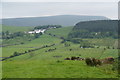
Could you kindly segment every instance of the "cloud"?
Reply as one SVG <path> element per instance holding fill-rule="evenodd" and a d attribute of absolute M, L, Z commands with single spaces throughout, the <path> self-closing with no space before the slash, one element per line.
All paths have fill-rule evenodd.
<path fill-rule="evenodd" d="M 68 2 L 70 3 L 66 2 L 36 2 L 32 3 L 28 2 L 3 2 L 2 7 L 3 5 L 2 10 L 3 8 L 2 14 L 3 12 L 3 18 L 16 17 L 27 17 L 32 16 L 30 17 L 37 16 L 42 16 L 59 15 L 69 14 L 72 15 L 90 15 L 105 16 L 109 18 L 116 19 L 118 14 L 118 9 L 117 5 L 119 4 L 112 2 Z"/>
<path fill-rule="evenodd" d="M 2 0 L 2 2 L 118 2 L 120 0 Z"/>

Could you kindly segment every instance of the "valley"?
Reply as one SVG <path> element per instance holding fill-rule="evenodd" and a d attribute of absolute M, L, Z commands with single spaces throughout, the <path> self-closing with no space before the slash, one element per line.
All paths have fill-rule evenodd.
<path fill-rule="evenodd" d="M 7 43 L 7 45 L 12 44 L 17 44 L 19 45 L 13 45 L 2 47 L 2 56 L 0 56 L 1 57 L 8 57 L 12 55 L 17 52 L 18 53 L 26 53 L 24 54 L 15 56 L 11 58 L 5 59 L 7 60 L 2 61 L 2 77 L 5 78 L 118 78 L 118 72 L 117 70 L 113 70 L 114 64 L 104 64 L 100 66 L 91 67 L 86 65 L 85 60 L 64 60 L 65 58 L 74 56 L 83 58 L 94 57 L 98 59 L 103 59 L 108 57 L 117 58 L 118 56 L 118 48 L 116 42 L 119 40 L 110 37 L 106 37 L 98 39 L 99 38 L 82 38 L 82 41 L 81 40 L 81 38 L 77 38 L 78 41 L 91 43 L 92 44 L 94 44 L 94 48 L 91 47 L 87 48 L 82 48 L 79 46 L 83 44 L 79 43 L 75 43 L 69 40 L 67 40 L 68 38 L 69 33 L 73 30 L 73 26 L 68 26 L 70 27 L 64 27 L 53 29 L 48 29 L 45 33 L 41 35 L 37 38 L 32 38 L 30 36 L 31 40 L 29 42 L 28 37 L 25 38 L 20 36 L 15 38 L 6 40 L 4 43 Z M 10 31 L 11 33 L 22 31 L 29 31 L 33 29 L 32 27 L 17 27 L 5 28 L 3 25 L 3 31 Z M 48 46 L 43 48 L 40 47 L 46 46 Z M 23 42 L 25 43 L 21 44 L 19 43 Z M 49 47 L 48 48 L 49 45 L 54 45 Z M 31 50 L 36 50 L 34 51 L 29 51 Z M 40 48 L 41 48 L 42 49 L 37 49 Z M 33 37 L 33 33 L 32 36 Z"/>

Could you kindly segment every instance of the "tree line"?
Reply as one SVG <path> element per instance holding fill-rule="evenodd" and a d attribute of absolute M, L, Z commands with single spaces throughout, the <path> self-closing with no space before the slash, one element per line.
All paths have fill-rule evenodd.
<path fill-rule="evenodd" d="M 52 44 L 50 45 L 46 45 L 39 48 L 31 49 L 27 51 L 21 52 L 23 53 L 17 52 L 15 51 L 13 54 L 8 57 L 2 59 L 2 61 L 12 58 L 18 56 L 32 52 L 38 50 L 49 47 L 54 46 L 56 44 Z"/>
<path fill-rule="evenodd" d="M 8 31 L 3 31 L 2 34 L 2 39 L 12 39 L 18 37 L 24 37 L 25 36 L 31 38 L 39 38 L 41 34 L 42 36 L 42 33 L 35 33 L 32 35 L 29 34 L 24 32 L 17 32 L 11 33 Z"/>
<path fill-rule="evenodd" d="M 63 26 L 59 25 L 42 25 L 34 27 L 34 29 L 42 29 L 55 28 L 61 28 Z"/>
<path fill-rule="evenodd" d="M 69 34 L 68 37 L 69 39 L 74 38 L 102 38 L 109 37 L 118 38 L 118 20 L 99 20 L 95 21 L 91 21 L 81 22 L 77 23 Z"/>

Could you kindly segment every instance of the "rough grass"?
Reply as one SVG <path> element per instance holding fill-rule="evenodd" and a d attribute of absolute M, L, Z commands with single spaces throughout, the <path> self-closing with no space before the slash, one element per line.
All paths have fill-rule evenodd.
<path fill-rule="evenodd" d="M 74 27 L 62 27 L 64 28 L 51 29 L 46 32 L 47 33 L 55 34 L 56 35 L 67 38 L 67 37 L 69 33 L 72 29 Z"/>
<path fill-rule="evenodd" d="M 63 59 L 67 57 L 78 56 L 83 58 L 90 57 L 94 57 L 99 59 L 101 58 L 112 57 L 116 58 L 118 55 L 118 50 L 116 49 L 108 49 L 104 50 L 104 48 L 89 48 L 87 49 L 79 48 L 79 45 L 71 44 L 71 45 L 70 47 L 66 47 L 62 44 L 61 44 L 51 47 L 46 48 L 35 51 L 21 56 L 10 59 L 13 60 L 23 60 L 21 59 L 25 60 L 28 59 L 35 60 L 39 59 L 37 60 L 48 60 L 46 59 L 55 60 L 53 59 L 60 60 L 65 60 Z M 24 51 L 22 50 L 27 50 L 27 48 L 19 49 L 19 47 L 17 51 L 20 52 Z M 53 49 L 56 48 L 56 50 L 48 52 L 44 52 L 50 49 Z M 59 57 L 53 57 L 55 56 L 61 56 Z M 15 50 L 14 49 L 12 50 L 11 51 L 11 52 Z M 68 50 L 71 49 L 72 49 L 72 51 Z M 31 56 L 32 53 L 32 58 Z M 7 53 L 6 55 L 8 55 Z"/>
<path fill-rule="evenodd" d="M 49 61 L 33 60 L 26 60 L 24 61 L 16 61 L 10 62 L 12 61 L 6 62 L 4 62 L 3 65 L 3 77 L 16 78 L 25 78 L 23 77 L 28 78 L 115 78 L 117 77 L 117 73 L 111 70 L 107 70 L 106 68 L 105 71 L 103 66 L 102 68 L 104 69 L 102 69 L 98 67 L 92 67 L 86 66 L 85 62 L 81 61 L 60 61 L 60 62 L 53 60 L 54 61 L 48 60 Z"/>
<path fill-rule="evenodd" d="M 11 39 L 9 39 L 5 40 L 5 38 L 2 42 L 3 45 L 8 45 L 19 44 L 23 43 L 23 44 L 27 42 L 29 42 L 29 40 L 33 40 L 34 37 L 32 35 L 31 38 L 27 37 L 28 36 L 24 36 L 22 37 L 18 37 Z"/>
<path fill-rule="evenodd" d="M 2 31 L 8 31 L 12 33 L 22 31 L 22 32 L 31 30 L 32 29 L 34 28 L 32 27 L 26 27 L 20 26 L 22 27 L 14 26 L 8 26 L 4 25 L 0 25 L 1 26 L 2 26 Z"/>
<path fill-rule="evenodd" d="M 26 44 L 16 45 L 5 47 L 2 48 L 3 52 L 2 55 L 3 53 L 3 57 L 5 57 L 9 56 L 15 52 L 24 52 L 24 51 L 34 48 L 32 49 L 46 45 L 50 45 L 54 43 L 56 44 L 60 43 L 61 40 L 54 37 L 52 37 L 48 35 L 44 34 L 46 35 L 43 35 L 39 38 L 31 41 L 29 42 L 24 43 Z M 17 40 L 16 42 L 18 42 Z M 12 44 L 12 43 L 11 42 L 11 44 Z"/>
<path fill-rule="evenodd" d="M 84 49 L 79 47 L 81 45 L 79 44 L 74 44 L 70 42 L 67 42 L 72 46 L 66 47 L 65 48 L 64 44 L 60 44 L 61 41 L 62 40 L 55 37 L 50 36 L 46 34 L 44 34 L 39 38 L 25 44 L 21 45 L 17 45 L 6 47 L 3 48 L 3 52 L 1 53 L 5 56 L 8 56 L 14 52 L 15 51 L 20 52 L 24 52 L 24 50 L 32 49 L 30 48 L 26 48 L 29 47 L 34 47 L 32 48 L 40 47 L 44 45 L 49 45 L 55 43 L 56 45 L 54 46 L 42 49 L 29 53 L 12 58 L 2 62 L 3 64 L 3 73 L 2 77 L 5 78 L 115 78 L 119 75 L 117 75 L 117 71 L 111 71 L 112 65 L 106 65 L 95 67 L 90 67 L 86 65 L 84 61 L 68 61 L 64 60 L 64 58 L 73 56 L 77 56 L 85 58 L 86 57 L 94 57 L 98 58 L 113 57 L 117 57 L 118 55 L 118 50 L 116 49 L 108 49 L 104 50 L 104 47 L 108 46 L 108 43 L 109 43 L 115 44 L 114 43 L 114 40 L 108 39 L 108 42 L 107 44 L 106 41 L 102 43 L 102 40 L 99 44 L 100 48 L 88 48 Z M 66 36 L 66 35 L 70 30 L 67 32 L 66 32 L 59 34 L 56 32 L 50 31 L 54 34 L 58 35 L 62 36 Z M 49 49 L 53 49 L 56 48 L 56 50 L 49 52 L 44 52 Z M 91 42 L 96 43 L 97 43 L 96 39 L 89 39 Z M 60 57 L 54 57 L 56 56 L 62 56 Z M 72 51 L 68 50 L 71 49 L 72 49 Z M 64 28 L 67 30 L 66 28 L 68 27 Z M 102 45 L 105 44 L 107 45 Z M 113 42 L 111 42 L 112 40 Z M 61 32 L 58 32 L 59 33 Z"/>
<path fill-rule="evenodd" d="M 0 60 L 0 79 L 2 79 L 2 62 Z M 0 46 L 0 56 L 2 56 L 2 48 Z"/>
<path fill-rule="evenodd" d="M 17 45 L 17 47 L 40 47 L 44 45 L 49 45 L 55 43 L 59 43 L 61 40 L 55 37 L 53 37 L 45 34 L 41 36 L 39 37 L 41 38 L 38 38 L 26 43 L 26 44 L 21 45 Z M 15 46 L 14 45 L 14 47 L 15 47 Z"/>
<path fill-rule="evenodd" d="M 83 39 L 89 41 L 91 43 L 95 44 L 99 46 L 116 46 L 114 45 L 117 40 L 118 39 L 108 38 L 104 38 L 102 39 Z"/>
<path fill-rule="evenodd" d="M 77 56 L 82 55 L 79 57 L 94 57 L 98 58 L 102 53 L 104 49 L 102 48 L 97 49 L 91 48 L 85 49 L 79 48 L 79 45 L 73 44 L 71 42 L 71 46 L 69 47 L 64 47 L 63 43 L 49 48 L 45 48 L 34 52 L 28 53 L 24 55 L 18 56 L 10 59 L 6 61 L 3 61 L 3 77 L 6 78 L 6 77 L 9 78 L 116 78 L 117 76 L 117 71 L 113 71 L 111 70 L 112 66 L 113 65 L 109 65 L 97 67 L 90 67 L 86 65 L 84 61 L 65 61 L 64 58 L 73 56 Z M 108 56 L 117 57 L 117 49 L 107 49 L 101 57 L 101 58 L 110 57 Z M 44 52 L 49 49 L 54 49 L 52 48 L 57 48 L 57 50 L 50 52 Z M 73 51 L 69 51 L 72 47 Z M 61 57 L 55 57 L 53 56 L 63 56 Z M 17 51 L 17 48 L 16 49 Z"/>
<path fill-rule="evenodd" d="M 81 57 L 94 57 L 98 58 L 113 57 L 117 57 L 118 55 L 118 50 L 116 49 L 107 49 L 107 47 L 105 51 L 104 48 L 105 47 L 95 48 L 86 48 L 86 49 L 78 47 L 81 45 L 78 44 L 68 43 L 72 46 L 67 47 L 63 46 L 65 45 L 60 43 L 59 44 L 60 40 L 55 38 L 54 40 L 54 38 L 50 39 L 51 36 L 47 37 L 49 36 L 46 35 L 47 38 L 45 39 L 50 38 L 49 39 L 45 41 L 45 40 L 43 42 L 43 38 L 39 38 L 38 40 L 33 41 L 30 43 L 21 45 L 17 45 L 8 47 L 3 47 L 3 56 L 6 57 L 12 54 L 17 51 L 18 52 L 22 52 L 26 51 L 33 48 L 31 48 L 31 47 L 35 48 L 40 47 L 44 45 L 49 45 L 55 43 L 56 43 L 56 45 L 52 47 L 48 48 L 47 48 L 33 52 L 33 53 L 38 54 L 40 53 L 41 54 L 44 56 L 46 54 L 47 56 L 52 55 L 50 56 L 54 55 L 58 55 L 56 54 L 66 57 L 73 56 L 77 56 L 81 55 Z M 58 48 L 54 51 L 48 52 L 44 52 L 47 51 L 49 49 L 55 49 L 53 48 Z M 72 51 L 69 50 L 72 49 Z M 38 57 L 40 57 L 39 55 Z"/>
<path fill-rule="evenodd" d="M 2 53 L 3 51 L 2 56 L 3 57 L 7 57 L 11 55 L 15 52 L 20 52 L 21 53 L 26 51 L 30 49 L 33 49 L 31 48 L 22 48 L 18 47 L 20 48 L 14 47 L 5 47 L 3 48 L 2 49 Z"/>

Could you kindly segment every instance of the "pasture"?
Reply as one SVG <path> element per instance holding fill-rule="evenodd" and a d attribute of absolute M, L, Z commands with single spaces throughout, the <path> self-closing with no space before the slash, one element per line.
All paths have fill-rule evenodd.
<path fill-rule="evenodd" d="M 2 26 L 2 31 L 5 31 L 3 32 L 8 31 L 11 33 L 22 31 L 22 32 L 32 30 L 34 28 L 32 27 L 21 27 L 13 26 L 0 25 L 1 26 Z"/>
<path fill-rule="evenodd" d="M 24 52 L 30 49 L 33 49 L 46 45 L 56 44 L 54 46 L 48 47 L 38 50 L 31 52 L 18 56 L 8 59 L 2 62 L 3 71 L 2 73 L 2 77 L 5 78 L 117 78 L 118 76 L 118 75 L 117 71 L 112 70 L 112 66 L 114 65 L 109 64 L 101 65 L 103 66 L 91 67 L 86 65 L 85 61 L 81 61 L 63 60 L 67 57 L 70 57 L 75 56 L 85 58 L 90 57 L 94 57 L 98 59 L 102 59 L 108 57 L 114 57 L 114 58 L 118 57 L 118 49 L 114 49 L 112 48 L 116 41 L 116 40 L 111 38 L 105 39 L 100 39 L 102 40 L 96 39 L 84 39 L 91 42 L 95 44 L 95 46 L 99 46 L 99 48 L 80 48 L 80 44 L 75 44 L 71 42 L 69 42 L 61 43 L 62 40 L 56 37 L 55 37 L 48 35 L 48 33 L 54 34 L 60 36 L 67 38 L 68 33 L 72 30 L 72 27 L 63 27 L 65 28 L 51 29 L 50 29 L 46 32 L 47 34 L 44 34 L 38 38 L 29 42 L 24 43 L 26 44 L 7 46 L 9 47 L 3 47 L 2 50 L 3 50 L 2 53 L 3 57 L 7 57 L 14 53 L 15 52 Z M 65 43 L 70 44 L 70 46 L 65 46 Z M 109 49 L 106 47 L 110 46 L 110 48 Z"/>
<path fill-rule="evenodd" d="M 49 33 L 60 36 L 61 37 L 67 38 L 67 37 L 69 33 L 72 29 L 74 27 L 62 27 L 64 28 L 53 29 L 49 29 L 46 33 L 48 34 Z"/>
<path fill-rule="evenodd" d="M 3 77 L 8 78 L 117 78 L 117 73 L 109 69 L 112 66 L 110 65 L 105 65 L 110 67 L 107 69 L 103 68 L 102 70 L 100 67 L 92 67 L 86 66 L 86 64 L 82 61 L 63 61 L 47 60 L 48 61 L 44 60 L 26 60 L 22 61 L 18 60 L 20 61 L 7 61 L 3 63 Z"/>

